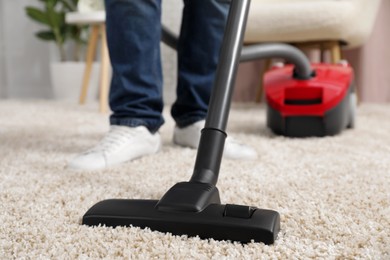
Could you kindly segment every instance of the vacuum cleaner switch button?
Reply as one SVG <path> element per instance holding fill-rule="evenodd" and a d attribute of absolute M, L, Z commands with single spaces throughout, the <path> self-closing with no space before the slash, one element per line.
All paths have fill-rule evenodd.
<path fill-rule="evenodd" d="M 224 213 L 224 217 L 244 218 L 248 219 L 251 218 L 254 212 L 257 208 L 248 206 L 236 205 L 231 204 L 227 204 L 225 207 Z"/>

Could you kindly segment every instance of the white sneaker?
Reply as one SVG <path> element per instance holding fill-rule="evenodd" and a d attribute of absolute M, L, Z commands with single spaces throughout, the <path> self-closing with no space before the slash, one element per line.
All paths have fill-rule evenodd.
<path fill-rule="evenodd" d="M 197 149 L 198 147 L 201 134 L 201 130 L 203 129 L 205 124 L 205 120 L 202 120 L 183 128 L 175 127 L 174 131 L 173 142 L 178 145 L 192 148 Z M 224 157 L 230 159 L 256 159 L 257 155 L 256 151 L 251 147 L 246 145 L 239 142 L 233 138 L 228 136 L 226 139 L 224 149 Z"/>
<path fill-rule="evenodd" d="M 156 153 L 159 149 L 161 144 L 160 135 L 157 133 L 151 134 L 146 127 L 143 126 L 133 127 L 112 125 L 109 132 L 105 136 L 96 146 L 81 154 L 76 157 L 68 164 L 68 168 L 72 169 L 93 170 L 102 169 L 147 155 Z"/>

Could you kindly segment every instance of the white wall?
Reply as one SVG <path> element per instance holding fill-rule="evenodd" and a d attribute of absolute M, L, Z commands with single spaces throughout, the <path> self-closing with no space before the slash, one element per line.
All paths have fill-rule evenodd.
<path fill-rule="evenodd" d="M 5 84 L 6 80 L 5 78 L 5 74 L 4 69 L 5 71 L 4 54 L 4 43 L 3 39 L 4 39 L 3 33 L 2 18 L 1 19 L 2 15 L 3 6 L 2 8 L 3 2 L 2 0 L 0 2 L 0 98 L 4 97 L 5 95 Z"/>
<path fill-rule="evenodd" d="M 52 93 L 50 82 L 50 77 L 49 66 L 50 60 L 54 60 L 56 55 L 55 48 L 52 43 L 46 43 L 39 40 L 33 34 L 40 29 L 40 26 L 29 19 L 25 14 L 24 6 L 37 4 L 39 1 L 23 0 L 0 0 L 0 97 L 13 98 L 52 98 Z M 166 103 L 170 103 L 175 99 L 176 77 L 176 53 L 164 46 L 162 50 L 164 79 L 165 86 L 164 96 Z M 163 22 L 175 31 L 179 31 L 181 17 L 182 1 L 175 1 L 165 0 L 163 3 Z"/>
<path fill-rule="evenodd" d="M 0 25 L 2 34 L 0 40 L 0 44 L 3 54 L 0 56 L 2 61 L 3 71 L 2 79 L 0 82 L 3 95 L 9 98 L 22 98 L 26 97 L 37 98 L 46 98 L 51 97 L 50 78 L 48 71 L 49 67 L 50 52 L 48 44 L 43 43 L 35 38 L 34 33 L 40 27 L 28 19 L 25 14 L 24 7 L 35 3 L 35 1 L 27 0 L 10 1 L 8 0 L 0 0 Z"/>

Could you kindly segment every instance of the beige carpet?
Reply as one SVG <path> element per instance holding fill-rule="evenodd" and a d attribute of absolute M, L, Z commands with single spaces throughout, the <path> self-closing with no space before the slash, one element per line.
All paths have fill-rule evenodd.
<path fill-rule="evenodd" d="M 242 244 L 176 236 L 135 228 L 93 228 L 80 225 L 80 219 L 87 209 L 97 201 L 109 198 L 147 198 L 158 199 L 173 183 L 190 179 L 196 151 L 173 146 L 171 142 L 172 121 L 166 108 L 167 121 L 161 131 L 165 145 L 159 154 L 127 163 L 121 167 L 95 172 L 76 172 L 65 169 L 66 162 L 76 154 L 94 144 L 107 130 L 107 115 L 99 115 L 95 104 L 82 107 L 71 104 L 42 101 L 14 101 L 0 100 L 0 259 L 7 259 L 122 259 L 290 259 L 390 259 L 390 105 L 363 105 L 358 109 L 358 127 L 331 138 L 289 139 L 272 135 L 265 127 L 265 111 L 257 106 L 235 106 L 231 114 L 229 125 L 230 134 L 254 146 L 261 157 L 256 161 L 223 161 L 218 185 L 223 203 L 246 204 L 280 211 L 282 228 L 276 243 L 270 247 L 260 243 Z"/>

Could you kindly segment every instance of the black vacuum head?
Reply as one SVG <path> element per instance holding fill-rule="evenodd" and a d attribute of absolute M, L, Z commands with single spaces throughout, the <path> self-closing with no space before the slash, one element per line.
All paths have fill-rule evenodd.
<path fill-rule="evenodd" d="M 203 239 L 212 238 L 216 240 L 223 240 L 238 241 L 244 243 L 253 242 L 262 242 L 266 244 L 273 244 L 280 229 L 280 217 L 277 211 L 260 209 L 252 207 L 237 205 L 232 205 L 210 204 L 203 210 L 197 213 L 191 212 L 170 212 L 158 210 L 156 207 L 158 200 L 137 200 L 113 199 L 99 202 L 89 209 L 83 217 L 83 224 L 91 226 L 103 225 L 112 227 L 121 226 L 134 226 L 144 228 L 149 228 L 154 231 L 167 232 L 178 235 L 198 236 Z"/>

